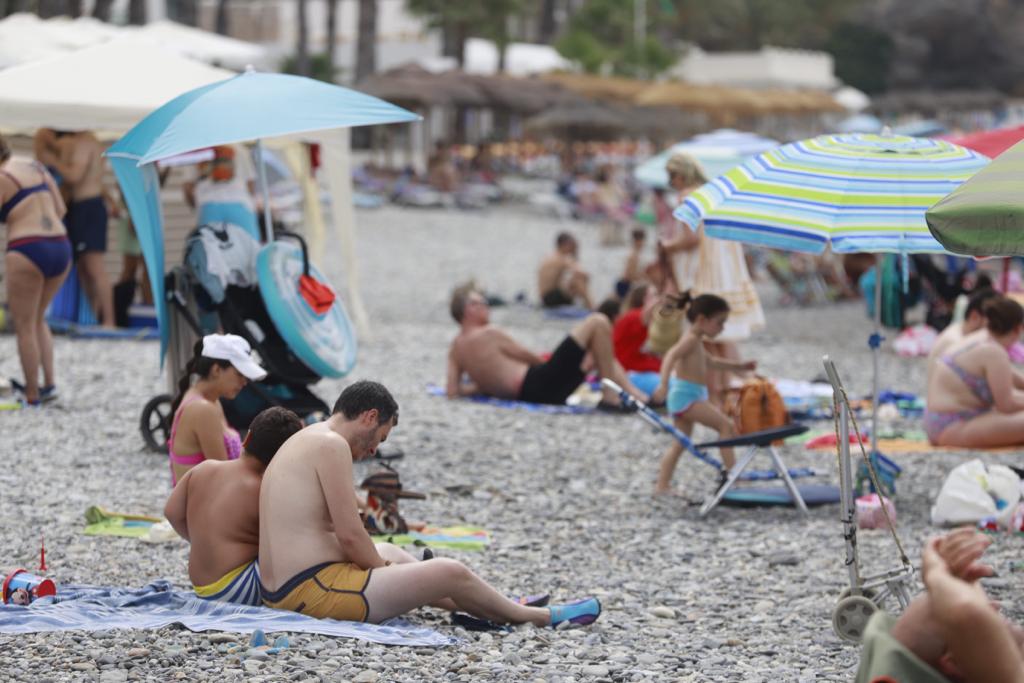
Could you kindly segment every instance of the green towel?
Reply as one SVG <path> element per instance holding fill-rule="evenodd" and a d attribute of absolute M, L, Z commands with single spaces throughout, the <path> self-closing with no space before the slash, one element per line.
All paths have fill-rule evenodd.
<path fill-rule="evenodd" d="M 457 525 L 443 528 L 427 527 L 421 532 L 411 531 L 406 534 L 378 535 L 373 537 L 375 541 L 392 543 L 396 545 L 412 545 L 437 547 L 476 551 L 483 551 L 489 543 L 490 539 L 487 531 L 479 527 L 463 525 Z"/>
<path fill-rule="evenodd" d="M 102 536 L 114 536 L 136 538 L 145 537 L 154 523 L 162 521 L 159 517 L 126 513 L 118 513 L 110 512 L 98 506 L 90 506 L 85 513 L 85 518 L 88 523 L 84 530 L 85 535 Z"/>

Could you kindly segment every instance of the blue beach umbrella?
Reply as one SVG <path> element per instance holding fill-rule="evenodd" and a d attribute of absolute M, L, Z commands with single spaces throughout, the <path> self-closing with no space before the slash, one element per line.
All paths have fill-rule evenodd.
<path fill-rule="evenodd" d="M 187 152 L 219 145 L 256 141 L 258 150 L 260 139 L 289 135 L 310 134 L 339 128 L 416 121 L 420 116 L 375 97 L 331 84 L 293 75 L 250 72 L 192 90 L 169 101 L 142 120 L 112 146 L 107 152 L 129 209 L 149 271 L 161 334 L 161 359 L 168 346 L 168 318 L 163 286 L 164 260 L 163 230 L 156 162 Z M 271 226 L 264 165 L 258 164 L 260 186 L 264 194 L 267 232 Z"/>
<path fill-rule="evenodd" d="M 780 145 L 778 141 L 747 132 L 730 129 L 720 129 L 713 132 L 698 135 L 689 140 L 678 143 L 645 161 L 635 169 L 634 174 L 637 181 L 646 186 L 656 188 L 668 188 L 668 176 L 664 165 L 672 155 L 678 152 L 687 153 L 701 163 L 708 178 L 715 177 L 724 173 L 755 155 Z"/>

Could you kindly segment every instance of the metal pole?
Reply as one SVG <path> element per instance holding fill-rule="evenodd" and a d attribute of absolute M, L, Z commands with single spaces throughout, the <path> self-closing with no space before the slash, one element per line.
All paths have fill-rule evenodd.
<path fill-rule="evenodd" d="M 636 45 L 636 53 L 640 60 L 642 66 L 646 66 L 645 61 L 644 45 L 646 42 L 646 6 L 647 0 L 634 0 L 634 38 Z"/>
<path fill-rule="evenodd" d="M 877 438 L 879 393 L 879 365 L 880 351 L 882 284 L 882 261 L 883 255 L 878 255 L 876 262 L 876 273 L 875 284 L 874 334 L 879 343 L 872 344 L 873 381 L 872 399 L 871 448 L 872 455 L 878 452 Z"/>
<path fill-rule="evenodd" d="M 835 395 L 835 401 L 840 405 L 839 428 L 839 447 L 841 456 L 840 489 L 843 518 L 844 534 L 846 541 L 846 560 L 851 586 L 851 593 L 855 595 L 860 594 L 859 558 L 856 543 L 856 512 L 853 497 L 853 489 L 854 483 L 850 451 L 849 428 L 849 417 L 847 405 L 834 387 Z"/>
<path fill-rule="evenodd" d="M 265 157 L 265 152 L 260 139 L 257 139 L 255 144 L 257 152 L 258 162 L 258 177 L 263 203 L 264 226 L 263 227 L 263 243 L 270 243 L 273 239 L 273 228 L 270 203 L 269 189 L 266 172 Z"/>

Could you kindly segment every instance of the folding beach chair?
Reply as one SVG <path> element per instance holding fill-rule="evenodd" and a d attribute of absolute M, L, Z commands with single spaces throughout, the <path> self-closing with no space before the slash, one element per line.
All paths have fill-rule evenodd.
<path fill-rule="evenodd" d="M 616 392 L 624 406 L 635 408 L 638 417 L 675 438 L 692 456 L 722 472 L 725 468 L 722 463 L 706 453 L 708 448 L 735 447 L 747 447 L 725 482 L 700 507 L 700 517 L 706 516 L 719 504 L 733 486 L 740 481 L 761 481 L 782 479 L 794 503 L 804 514 L 808 513 L 807 505 L 799 489 L 794 482 L 794 478 L 815 476 L 816 472 L 809 468 L 788 469 L 774 445 L 776 441 L 808 431 L 808 426 L 796 423 L 775 428 L 750 433 L 727 439 L 696 444 L 685 434 L 644 403 L 631 395 L 613 381 L 606 378 L 601 381 L 608 388 Z M 772 470 L 748 470 L 755 456 L 762 451 L 768 452 L 774 466 Z"/>

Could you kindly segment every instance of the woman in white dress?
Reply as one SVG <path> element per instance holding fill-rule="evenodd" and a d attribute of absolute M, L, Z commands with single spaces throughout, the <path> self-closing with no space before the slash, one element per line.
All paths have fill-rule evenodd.
<path fill-rule="evenodd" d="M 672 219 L 660 225 L 659 247 L 665 254 L 674 271 L 674 285 L 681 291 L 692 290 L 693 295 L 714 294 L 724 298 L 729 304 L 730 314 L 724 330 L 713 343 L 706 344 L 710 353 L 735 360 L 740 358 L 736 343 L 750 338 L 754 331 L 764 327 L 765 319 L 760 300 L 748 271 L 742 245 L 738 242 L 714 239 L 706 236 L 702 224 L 695 231 L 682 222 Z M 689 194 L 708 181 L 702 168 L 694 158 L 684 153 L 677 153 L 672 155 L 666 163 L 670 186 L 678 193 L 678 204 L 682 203 Z M 709 375 L 709 391 L 713 402 L 722 406 L 729 381 L 728 372 L 712 371 Z"/>

